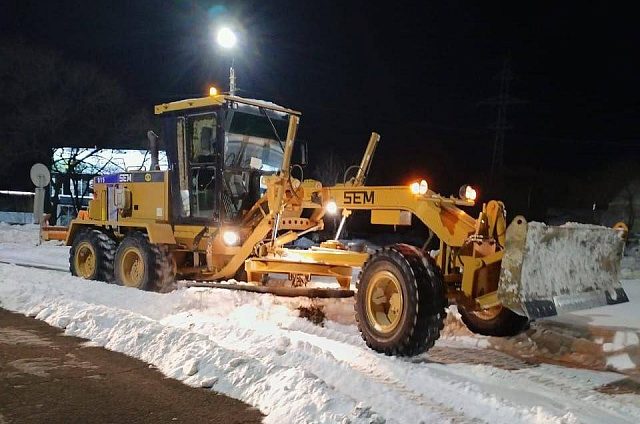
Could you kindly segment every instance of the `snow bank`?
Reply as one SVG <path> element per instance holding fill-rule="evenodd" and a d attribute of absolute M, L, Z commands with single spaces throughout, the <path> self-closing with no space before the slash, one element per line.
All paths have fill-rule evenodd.
<path fill-rule="evenodd" d="M 640 279 L 640 245 L 637 240 L 628 241 L 626 247 L 625 251 L 625 255 L 622 259 L 621 268 L 621 277 L 625 279 Z"/>
<path fill-rule="evenodd" d="M 16 225 L 11 225 L 4 222 L 0 222 L 0 243 L 9 243 L 22 244 L 34 246 L 37 244 L 39 236 L 39 226 L 34 224 Z"/>
<path fill-rule="evenodd" d="M 61 270 L 69 270 L 69 257 L 68 252 L 69 248 L 63 245 L 63 242 L 53 240 L 45 242 L 36 247 L 39 237 L 39 226 L 34 224 L 22 225 L 11 225 L 0 222 L 0 262 L 40 266 L 44 266 Z"/>
<path fill-rule="evenodd" d="M 297 319 L 295 310 L 281 305 L 274 305 L 274 297 L 237 292 L 221 291 L 216 308 L 208 308 L 210 290 L 185 290 L 165 295 L 138 291 L 101 283 L 85 281 L 59 273 L 52 282 L 51 272 L 31 269 L 26 277 L 24 268 L 0 264 L 0 298 L 2 307 L 22 312 L 65 329 L 67 334 L 87 338 L 109 349 L 125 353 L 155 365 L 165 374 L 194 386 L 210 387 L 256 406 L 268 415 L 266 422 L 370 422 L 371 414 L 362 414 L 361 407 L 355 399 L 336 393 L 333 388 L 295 364 L 278 364 L 277 358 L 287 353 L 288 339 L 280 338 L 276 344 L 259 342 L 265 336 L 258 336 L 244 324 L 272 326 L 287 325 Z M 219 319 L 228 314 L 235 324 L 216 332 L 216 338 L 190 331 L 193 326 Z M 248 355 L 243 352 L 257 341 L 263 356 Z M 259 309 L 254 305 L 268 304 Z"/>
<path fill-rule="evenodd" d="M 63 271 L 69 271 L 69 248 L 56 241 L 50 241 L 37 246 L 34 244 L 8 243 L 0 243 L 0 262 L 33 266 L 42 266 Z"/>
<path fill-rule="evenodd" d="M 337 316 L 352 311 L 352 301 L 284 299 L 268 295 L 212 289 L 188 289 L 165 294 L 149 293 L 112 285 L 82 280 L 61 272 L 38 270 L 0 264 L 0 301 L 2 307 L 25 313 L 64 329 L 67 334 L 83 337 L 106 347 L 141 359 L 154 365 L 166 375 L 196 387 L 208 387 L 252 404 L 267 414 L 266 423 L 402 423 L 453 422 L 530 423 L 611 422 L 630 423 L 640 421 L 640 406 L 627 404 L 590 390 L 595 381 L 611 382 L 618 376 L 593 372 L 588 382 L 575 386 L 575 376 L 547 381 L 540 376 L 541 369 L 508 371 L 489 366 L 461 362 L 445 365 L 433 362 L 428 354 L 413 358 L 386 357 L 370 350 L 364 345 L 354 325 L 327 322 L 321 327 L 299 318 L 297 308 L 310 302 L 323 308 L 335 307 Z M 437 347 L 454 358 L 471 349 L 471 356 L 482 352 L 460 344 L 456 338 L 446 337 Z M 559 372 L 548 370 L 553 376 Z"/>
<path fill-rule="evenodd" d="M 48 271 L 0 264 L 0 306 L 30 315 L 64 329 L 67 333 L 143 360 L 154 365 L 166 375 L 193 386 L 209 388 L 250 403 L 266 414 L 266 423 L 510 423 L 640 423 L 640 400 L 634 395 L 612 396 L 599 393 L 592 388 L 618 380 L 620 375 L 548 366 L 507 370 L 491 365 L 482 365 L 474 359 L 479 356 L 490 359 L 495 353 L 485 349 L 489 339 L 472 335 L 455 318 L 455 308 L 451 308 L 451 318 L 434 351 L 414 358 L 387 357 L 367 349 L 354 324 L 353 299 L 318 299 L 280 298 L 269 295 L 213 289 L 187 289 L 165 294 L 150 293 L 76 278 L 65 272 Z M 22 244 L 13 242 L 17 237 L 6 236 L 11 242 L 0 242 L 0 260 L 40 264 L 48 261 L 61 269 L 68 268 L 68 248 L 61 246 L 33 246 L 24 238 Z M 299 317 L 298 307 L 321 307 L 328 320 L 321 327 Z M 0 224 L 0 235 L 17 231 L 37 237 L 37 226 L 14 227 Z M 612 350 L 635 342 L 632 336 L 625 333 L 612 342 Z M 611 366 L 628 366 L 623 351 L 615 350 Z"/>
<path fill-rule="evenodd" d="M 640 292 L 640 280 L 623 280 L 622 285 L 629 299 L 629 302 L 584 310 L 548 318 L 546 320 L 561 322 L 568 324 L 575 324 L 599 327 L 619 328 L 623 331 L 629 329 L 640 333 Z"/>

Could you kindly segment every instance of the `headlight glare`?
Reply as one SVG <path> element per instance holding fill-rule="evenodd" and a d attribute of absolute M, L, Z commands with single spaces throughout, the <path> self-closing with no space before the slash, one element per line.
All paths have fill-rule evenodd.
<path fill-rule="evenodd" d="M 336 213 L 338 209 L 335 201 L 331 200 L 332 201 L 327 202 L 325 206 L 327 213 L 331 214 L 332 215 Z"/>
<path fill-rule="evenodd" d="M 223 232 L 223 241 L 225 245 L 229 246 L 233 246 L 237 245 L 240 239 L 238 233 L 234 231 L 230 230 L 228 230 Z"/>
<path fill-rule="evenodd" d="M 419 193 L 423 195 L 427 193 L 428 189 L 428 183 L 424 179 L 420 181 L 419 188 Z"/>
<path fill-rule="evenodd" d="M 477 197 L 477 193 L 475 189 L 471 186 L 467 184 L 465 184 L 460 188 L 459 195 L 460 198 L 463 199 L 470 201 L 475 201 Z"/>

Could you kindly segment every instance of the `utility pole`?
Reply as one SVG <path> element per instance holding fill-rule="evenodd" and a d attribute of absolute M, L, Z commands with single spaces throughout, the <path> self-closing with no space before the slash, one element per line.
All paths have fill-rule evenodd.
<path fill-rule="evenodd" d="M 493 190 L 497 182 L 501 185 L 503 176 L 504 154 L 504 144 L 506 131 L 511 128 L 506 119 L 508 106 L 514 104 L 521 104 L 525 102 L 510 97 L 510 88 L 511 82 L 514 78 L 511 68 L 510 57 L 508 56 L 504 58 L 502 70 L 495 78 L 500 80 L 500 90 L 498 96 L 479 103 L 497 107 L 497 118 L 494 126 L 492 127 L 495 131 L 490 174 L 489 187 L 489 191 Z"/>

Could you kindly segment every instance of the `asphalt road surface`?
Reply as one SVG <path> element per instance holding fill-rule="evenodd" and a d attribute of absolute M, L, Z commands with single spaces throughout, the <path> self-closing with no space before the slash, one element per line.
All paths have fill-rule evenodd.
<path fill-rule="evenodd" d="M 62 331 L 37 320 L 0 309 L 0 424 L 19 423 L 83 423 L 261 423 L 262 416 L 259 411 L 239 401 L 206 389 L 191 388 L 176 380 L 167 378 L 144 362 L 100 347 L 89 346 L 84 339 L 65 336 Z"/>

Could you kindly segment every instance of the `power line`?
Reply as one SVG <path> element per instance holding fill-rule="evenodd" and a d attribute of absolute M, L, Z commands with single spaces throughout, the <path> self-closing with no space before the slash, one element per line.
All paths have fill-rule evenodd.
<path fill-rule="evenodd" d="M 500 80 L 500 91 L 498 96 L 479 103 L 488 105 L 497 106 L 497 115 L 496 122 L 494 126 L 495 132 L 491 166 L 489 186 L 490 190 L 497 178 L 501 179 L 503 171 L 504 161 L 504 143 L 506 131 L 512 127 L 508 124 L 506 118 L 508 106 L 514 104 L 521 104 L 526 102 L 512 98 L 509 93 L 511 82 L 514 78 L 511 68 L 510 57 L 508 56 L 504 58 L 502 70 L 498 76 Z"/>

